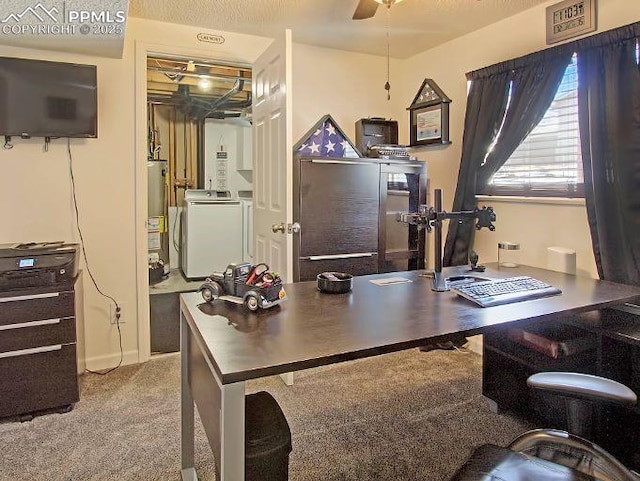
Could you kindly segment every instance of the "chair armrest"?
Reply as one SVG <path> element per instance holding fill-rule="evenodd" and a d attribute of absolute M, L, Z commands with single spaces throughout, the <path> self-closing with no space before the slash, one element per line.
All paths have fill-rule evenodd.
<path fill-rule="evenodd" d="M 582 399 L 610 401 L 630 405 L 636 404 L 637 400 L 636 394 L 628 387 L 618 382 L 605 378 L 597 376 L 585 374 L 568 372 L 542 372 L 530 376 L 527 380 L 527 384 L 531 387 Z"/>

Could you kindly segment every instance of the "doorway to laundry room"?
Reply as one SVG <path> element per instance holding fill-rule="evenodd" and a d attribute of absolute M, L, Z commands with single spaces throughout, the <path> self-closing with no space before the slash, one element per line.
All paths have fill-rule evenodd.
<path fill-rule="evenodd" d="M 164 56 L 147 56 L 147 107 L 148 147 L 147 158 L 148 190 L 148 217 L 147 221 L 151 354 L 179 351 L 179 293 L 198 290 L 204 279 L 213 272 L 223 270 L 230 262 L 252 261 L 252 206 L 253 174 L 251 112 L 251 67 L 227 64 L 210 60 Z"/>

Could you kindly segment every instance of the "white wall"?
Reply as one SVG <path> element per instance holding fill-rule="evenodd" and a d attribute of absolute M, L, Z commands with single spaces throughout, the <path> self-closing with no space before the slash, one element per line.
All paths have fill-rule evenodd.
<path fill-rule="evenodd" d="M 294 44 L 293 53 L 293 137 L 294 143 L 298 142 L 316 123 L 323 115 L 330 114 L 355 145 L 355 124 L 358 119 L 370 117 L 382 117 L 396 120 L 405 115 L 405 106 L 402 102 L 400 75 L 395 74 L 400 61 L 391 59 L 391 100 L 387 101 L 387 93 L 384 87 L 386 80 L 386 58 L 382 57 L 298 44 Z"/>
<path fill-rule="evenodd" d="M 0 47 L 0 55 L 91 64 L 98 66 L 98 139 L 71 139 L 71 146 L 80 220 L 89 265 L 101 290 L 123 305 L 122 337 L 126 363 L 138 362 L 138 307 L 148 295 L 147 280 L 136 275 L 136 262 L 146 263 L 146 254 L 137 259 L 136 252 L 145 253 L 146 181 L 146 97 L 144 61 L 147 49 L 159 53 L 181 54 L 251 64 L 272 40 L 263 38 L 222 32 L 227 41 L 221 45 L 201 43 L 195 37 L 202 29 L 129 18 L 123 58 L 115 59 L 11 47 Z M 43 152 L 42 139 L 23 140 L 14 138 L 14 149 L 0 149 L 0 172 L 4 183 L 0 193 L 0 215 L 3 225 L 0 235 L 0 243 L 55 240 L 78 241 L 71 198 L 69 166 L 65 139 L 53 140 L 47 153 Z M 97 292 L 87 274 L 87 267 L 82 260 L 84 295 L 85 349 L 88 369 L 99 369 L 114 365 L 119 359 L 118 331 L 110 323 L 110 302 Z"/>
<path fill-rule="evenodd" d="M 499 198 L 491 199 L 484 197 L 479 199 L 480 206 L 491 205 L 497 211 L 496 231 L 492 232 L 485 230 L 477 236 L 475 246 L 484 263 L 497 260 L 497 244 L 501 241 L 510 241 L 520 244 L 520 250 L 517 254 L 519 263 L 545 268 L 547 264 L 547 247 L 554 246 L 567 247 L 576 251 L 577 275 L 598 277 L 590 237 L 584 199 L 553 199 L 532 201 L 528 199 L 509 200 L 508 198 Z"/>
<path fill-rule="evenodd" d="M 1 47 L 0 55 L 96 64 L 98 74 L 98 139 L 71 139 L 71 148 L 80 222 L 90 268 L 104 293 L 117 299 L 123 306 L 123 347 L 125 351 L 135 350 L 137 345 L 135 272 L 134 193 L 133 157 L 134 107 L 131 56 L 118 60 L 14 48 Z M 0 234 L 0 242 L 20 242 L 53 240 L 78 241 L 71 197 L 70 164 L 65 139 L 53 139 L 47 153 L 43 151 L 43 139 L 13 140 L 14 149 L 0 151 L 0 171 L 4 180 L 0 195 L 0 206 L 3 228 Z M 108 357 L 107 363 L 112 362 L 114 353 L 118 353 L 118 341 L 115 329 L 109 322 L 110 303 L 98 294 L 87 274 L 87 267 L 82 260 L 84 294 L 85 352 L 88 357 L 96 359 Z M 101 368 L 98 361 L 88 363 L 88 368 Z"/>
<path fill-rule="evenodd" d="M 414 150 L 414 154 L 428 162 L 431 188 L 443 188 L 444 208 L 451 211 L 460 161 L 467 85 L 465 73 L 506 60 L 547 48 L 545 44 L 545 7 L 558 2 L 554 0 L 415 56 L 401 64 L 402 80 L 402 102 L 408 106 L 425 78 L 432 78 L 452 100 L 450 108 L 450 128 L 452 144 L 446 147 L 422 147 Z M 528 262 L 541 267 L 546 266 L 546 246 L 559 245 L 575 249 L 578 253 L 577 262 L 579 271 L 585 274 L 596 275 L 585 210 L 582 203 L 555 204 L 532 202 L 493 202 L 497 217 L 495 233 L 484 230 L 478 233 L 475 245 L 483 262 L 496 260 L 497 242 L 503 240 L 521 241 L 523 258 Z M 598 33 L 603 31 L 640 20 L 640 10 L 637 0 L 599 0 L 597 12 Z M 408 115 L 400 125 L 401 142 L 408 142 Z"/>
<path fill-rule="evenodd" d="M 122 330 L 126 364 L 146 357 L 138 351 L 138 339 L 149 335 L 142 326 L 138 331 L 137 315 L 148 316 L 148 282 L 135 271 L 146 272 L 146 109 L 145 60 L 147 52 L 194 56 L 251 64 L 272 40 L 222 32 L 226 39 L 223 45 L 202 44 L 195 37 L 202 29 L 129 18 L 123 59 L 113 59 L 0 46 L 0 55 L 94 64 L 98 66 L 99 139 L 71 140 L 77 197 L 89 264 L 101 290 L 124 304 Z M 373 115 L 399 120 L 401 144 L 408 141 L 407 108 L 425 76 L 434 79 L 453 100 L 451 108 L 451 147 L 420 149 L 416 154 L 428 161 L 432 187 L 444 188 L 446 208 L 450 208 L 459 162 L 466 91 L 465 72 L 544 48 L 544 7 L 539 7 L 404 61 L 392 61 L 391 101 L 387 101 L 383 86 L 386 79 L 385 58 L 294 44 L 293 100 L 294 104 L 293 138 L 296 142 L 322 115 L 330 113 L 353 141 L 355 121 Z M 0 193 L 1 243 L 52 240 L 78 241 L 70 192 L 69 162 L 64 139 L 54 140 L 47 153 L 43 152 L 41 140 L 17 140 L 13 150 L 0 149 L 0 171 L 4 182 Z M 546 233 L 568 232 L 566 218 L 576 219 L 566 242 L 574 239 L 578 252 L 591 251 L 583 209 L 572 206 L 536 207 L 534 217 L 519 215 L 523 204 L 510 205 L 496 204 L 498 216 L 496 238 L 479 238 L 480 254 L 487 259 L 495 252 L 495 241 L 529 231 L 531 253 L 550 242 L 566 245 L 564 237 L 550 239 Z M 83 261 L 85 342 L 88 369 L 98 369 L 114 365 L 119 358 L 117 330 L 109 323 L 109 302 L 95 291 Z M 599 0 L 598 21 L 600 31 L 640 19 L 636 0 Z M 579 259 L 579 269 L 593 270 Z"/>
<path fill-rule="evenodd" d="M 115 298 L 123 307 L 122 341 L 125 364 L 145 359 L 145 352 L 138 352 L 138 341 L 149 334 L 138 323 L 138 315 L 148 317 L 148 287 L 146 277 L 138 277 L 135 263 L 143 263 L 140 273 L 146 271 L 146 232 L 144 223 L 147 214 L 146 183 L 146 72 L 144 63 L 147 53 L 193 56 L 250 65 L 273 40 L 225 32 L 211 32 L 225 35 L 226 41 L 221 45 L 203 44 L 195 38 L 203 29 L 129 18 L 123 58 L 113 59 L 30 49 L 0 47 L 0 55 L 91 64 L 98 65 L 99 138 L 71 141 L 76 188 L 82 229 L 90 267 L 101 291 Z M 0 149 L 0 171 L 5 181 L 0 193 L 3 228 L 0 234 L 0 243 L 54 240 L 78 241 L 70 190 L 69 163 L 64 139 L 54 140 L 47 153 L 43 152 L 41 139 L 18 140 L 12 150 Z M 385 60 L 379 57 L 294 45 L 294 59 L 298 62 L 294 72 L 294 139 L 299 139 L 323 114 L 330 113 L 353 140 L 355 123 L 360 117 L 375 116 L 395 117 L 394 102 L 387 102 L 384 88 Z M 88 277 L 86 265 L 81 261 L 84 279 L 84 311 L 86 360 L 88 369 L 100 369 L 114 365 L 119 359 L 118 332 L 110 322 L 110 302 L 99 294 Z"/>

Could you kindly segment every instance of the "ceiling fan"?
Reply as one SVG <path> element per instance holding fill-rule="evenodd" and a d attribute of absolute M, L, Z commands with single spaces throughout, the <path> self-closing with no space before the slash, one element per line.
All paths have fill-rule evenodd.
<path fill-rule="evenodd" d="M 385 5 L 388 7 L 401 2 L 403 0 L 360 0 L 357 6 L 352 18 L 355 20 L 367 19 L 373 17 L 375 14 L 379 5 Z"/>

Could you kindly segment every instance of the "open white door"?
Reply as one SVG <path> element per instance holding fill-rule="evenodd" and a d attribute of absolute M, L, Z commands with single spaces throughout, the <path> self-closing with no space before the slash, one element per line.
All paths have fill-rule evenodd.
<path fill-rule="evenodd" d="M 283 39 L 277 39 L 255 62 L 253 68 L 253 111 L 254 205 L 255 263 L 263 262 L 269 265 L 271 270 L 278 272 L 287 281 L 293 280 L 293 236 L 287 232 L 292 222 L 292 171 L 293 167 L 292 154 L 293 144 L 292 135 L 291 62 L 292 58 L 291 31 L 286 29 Z"/>

